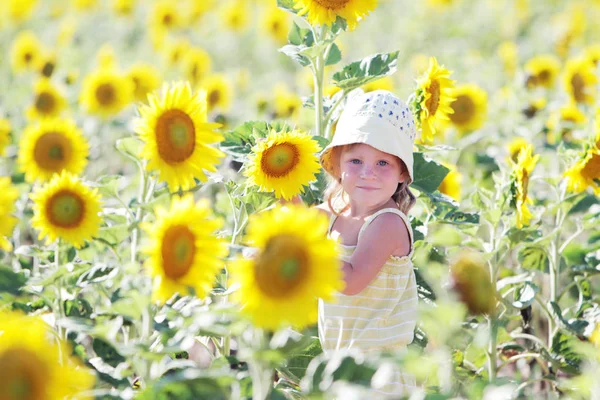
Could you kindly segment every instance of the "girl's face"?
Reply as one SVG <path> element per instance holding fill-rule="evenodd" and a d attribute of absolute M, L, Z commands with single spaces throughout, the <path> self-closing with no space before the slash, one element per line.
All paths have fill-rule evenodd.
<path fill-rule="evenodd" d="M 373 207 L 383 204 L 388 201 L 395 192 L 399 183 L 407 179 L 407 174 L 402 170 L 401 162 L 397 157 L 374 148 L 366 144 L 356 144 L 343 149 L 340 158 L 340 167 L 341 185 L 353 202 L 369 207 Z"/>

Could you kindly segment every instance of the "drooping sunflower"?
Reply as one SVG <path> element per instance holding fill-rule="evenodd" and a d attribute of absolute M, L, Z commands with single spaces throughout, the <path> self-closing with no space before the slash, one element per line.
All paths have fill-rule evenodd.
<path fill-rule="evenodd" d="M 8 238 L 10 238 L 17 222 L 17 218 L 13 216 L 15 209 L 15 203 L 18 197 L 18 192 L 14 186 L 13 186 L 9 177 L 0 177 L 0 249 L 7 251 L 12 251 L 12 245 Z"/>
<path fill-rule="evenodd" d="M 53 175 L 65 171 L 78 175 L 82 172 L 87 164 L 87 158 L 89 151 L 89 146 L 84 136 L 72 121 L 60 119 L 42 120 L 39 124 L 26 126 L 19 144 L 18 163 L 20 171 L 25 172 L 25 178 L 29 183 L 39 180 L 44 182 L 50 180 Z"/>
<path fill-rule="evenodd" d="M 78 248 L 82 247 L 86 240 L 90 240 L 99 230 L 101 221 L 99 214 L 101 210 L 101 202 L 100 197 L 96 189 L 91 189 L 83 183 L 75 176 L 64 171 L 59 175 L 55 175 L 50 182 L 30 195 L 34 203 L 33 207 L 34 215 L 31 221 L 33 227 L 39 231 L 39 239 L 46 237 L 48 242 L 52 242 L 59 238 Z"/>
<path fill-rule="evenodd" d="M 83 83 L 83 87 L 80 100 L 87 112 L 97 115 L 103 118 L 108 118 L 117 114 L 121 111 L 132 101 L 134 88 L 132 82 L 111 69 L 99 69 L 86 77 Z"/>
<path fill-rule="evenodd" d="M 521 137 L 517 137 L 511 141 L 507 146 L 508 154 L 508 158 L 515 163 L 517 163 L 519 153 L 528 146 L 532 146 L 525 138 Z"/>
<path fill-rule="evenodd" d="M 247 6 L 247 2 L 243 0 L 233 0 L 224 5 L 221 11 L 221 21 L 226 28 L 235 32 L 241 32 L 247 28 L 249 20 L 248 16 L 249 14 L 249 10 Z"/>
<path fill-rule="evenodd" d="M 135 121 L 135 132 L 140 135 L 144 143 L 142 157 L 148 160 L 147 166 L 148 170 L 158 171 L 160 179 L 167 182 L 171 191 L 175 191 L 179 189 L 186 190 L 195 185 L 195 178 L 203 182 L 207 179 L 204 171 L 217 171 L 215 166 L 224 155 L 221 151 L 209 145 L 223 140 L 222 136 L 214 130 L 221 125 L 207 122 L 207 109 L 206 92 L 202 90 L 194 93 L 188 83 L 179 82 L 169 85 L 163 85 L 162 95 L 155 92 L 148 95 L 149 105 L 142 104 L 139 108 L 141 117 Z"/>
<path fill-rule="evenodd" d="M 598 78 L 595 73 L 594 69 L 594 65 L 588 58 L 578 58 L 567 61 L 563 77 L 563 83 L 566 90 L 569 95 L 575 102 L 592 104 L 596 96 L 596 86 L 598 82 Z"/>
<path fill-rule="evenodd" d="M 460 134 L 463 134 L 477 130 L 484 124 L 487 116 L 487 93 L 479 86 L 472 84 L 466 84 L 455 87 L 451 92 L 455 100 L 451 102 L 450 106 L 453 111 L 449 116 L 451 124 L 457 128 Z"/>
<path fill-rule="evenodd" d="M 209 54 L 205 51 L 199 48 L 192 48 L 187 51 L 183 60 L 183 68 L 186 79 L 190 81 L 194 85 L 201 81 L 208 73 L 212 67 L 212 60 Z"/>
<path fill-rule="evenodd" d="M 38 69 L 42 52 L 42 46 L 33 32 L 29 31 L 25 31 L 20 33 L 19 33 L 12 45 L 11 54 L 11 63 L 14 72 L 18 73 L 27 70 L 33 71 Z"/>
<path fill-rule="evenodd" d="M 304 191 L 303 186 L 316 179 L 316 175 L 319 171 L 320 167 L 316 153 L 321 150 L 318 143 L 305 133 L 300 131 L 281 132 L 271 131 L 267 138 L 259 142 L 255 145 L 249 158 L 248 168 L 244 173 L 249 179 L 249 183 L 259 186 L 261 191 L 272 191 L 277 198 L 289 199 Z"/>
<path fill-rule="evenodd" d="M 377 6 L 378 0 L 295 0 L 295 8 L 299 10 L 298 15 L 306 15 L 309 22 L 312 26 L 323 25 L 329 25 L 333 24 L 338 16 L 346 20 L 350 30 L 354 29 L 359 21 L 369 15 Z"/>
<path fill-rule="evenodd" d="M 280 9 L 273 4 L 273 5 L 268 6 L 267 10 L 263 14 L 261 26 L 263 32 L 278 42 L 284 44 L 287 42 L 287 38 L 291 23 L 288 13 Z"/>
<path fill-rule="evenodd" d="M 452 94 L 454 83 L 449 77 L 452 72 L 441 66 L 440 66 L 435 58 L 431 57 L 429 61 L 429 67 L 426 73 L 417 80 L 418 85 L 415 96 L 416 102 L 415 108 L 418 110 L 417 119 L 422 131 L 421 138 L 424 143 L 433 143 L 433 138 L 437 131 L 437 127 L 441 121 L 449 121 L 448 115 L 453 112 L 450 105 L 455 99 Z"/>
<path fill-rule="evenodd" d="M 524 225 L 528 225 L 532 217 L 532 215 L 527 205 L 533 203 L 531 199 L 528 195 L 528 190 L 529 178 L 536 164 L 539 159 L 539 155 L 533 156 L 533 146 L 529 145 L 520 151 L 517 157 L 517 163 L 510 161 L 512 169 L 511 174 L 511 198 L 510 202 L 512 207 L 516 208 L 516 223 L 518 228 L 522 228 Z"/>
<path fill-rule="evenodd" d="M 452 283 L 452 288 L 458 295 L 460 299 L 467 307 L 470 313 L 475 314 L 488 314 L 492 312 L 496 305 L 497 300 L 495 288 L 491 282 L 486 260 L 481 254 L 470 251 L 463 251 L 455 257 L 451 264 L 450 271 Z"/>
<path fill-rule="evenodd" d="M 153 299 L 163 303 L 177 293 L 183 296 L 192 293 L 199 298 L 203 298 L 209 294 L 214 284 L 216 276 L 224 266 L 223 258 L 227 256 L 228 250 L 225 242 L 215 236 L 215 232 L 222 227 L 223 222 L 213 216 L 209 203 L 205 200 L 194 203 L 193 195 L 188 193 L 184 197 L 175 196 L 169 210 L 161 208 L 156 209 L 157 220 L 154 224 L 144 223 L 142 226 L 150 238 L 149 243 L 142 251 L 149 256 L 145 264 L 146 268 L 154 278 Z"/>
<path fill-rule="evenodd" d="M 40 119 L 57 117 L 66 106 L 66 100 L 55 86 L 46 78 L 41 78 L 34 84 L 34 103 L 27 109 L 26 114 L 29 119 Z"/>
<path fill-rule="evenodd" d="M 543 55 L 539 55 L 532 58 L 525 64 L 524 68 L 527 74 L 526 86 L 530 88 L 538 86 L 549 88 L 554 87 L 556 79 L 560 71 L 561 64 L 559 59 L 555 56 L 551 54 L 545 54 Z"/>
<path fill-rule="evenodd" d="M 461 201 L 462 183 L 462 174 L 458 171 L 456 166 L 448 163 L 442 162 L 442 164 L 450 170 L 437 189 L 442 193 L 451 197 L 457 201 Z"/>
<path fill-rule="evenodd" d="M 129 80 L 134 84 L 134 96 L 137 101 L 146 101 L 148 93 L 152 92 L 160 87 L 160 79 L 158 71 L 152 65 L 139 63 L 132 66 L 126 75 Z"/>
<path fill-rule="evenodd" d="M 585 190 L 589 187 L 592 188 L 596 196 L 600 196 L 600 149 L 598 144 L 600 143 L 600 135 L 596 137 L 597 142 L 587 148 L 581 159 L 568 169 L 563 175 L 567 182 L 567 190 L 574 193 L 579 193 Z"/>
<path fill-rule="evenodd" d="M 344 284 L 335 242 L 327 237 L 328 219 L 317 210 L 298 205 L 282 206 L 250 217 L 246 242 L 259 250 L 254 259 L 239 259 L 231 267 L 231 283 L 239 285 L 239 289 L 233 294 L 242 307 L 242 311 L 250 317 L 256 326 L 272 330 L 291 325 L 299 329 L 316 322 L 318 297 L 328 302 L 332 299 L 335 292 L 343 289 Z"/>
<path fill-rule="evenodd" d="M 6 146 L 11 143 L 10 134 L 12 130 L 11 124 L 9 119 L 4 118 L 0 118 L 0 156 L 4 156 L 5 152 Z"/>
<path fill-rule="evenodd" d="M 2 399 L 46 399 L 51 400 L 77 397 L 91 399 L 91 396 L 81 397 L 81 393 L 92 389 L 95 381 L 94 374 L 89 371 L 75 358 L 70 356 L 71 350 L 67 344 L 61 341 L 53 340 L 49 327 L 40 317 L 23 315 L 15 312 L 2 311 L 0 315 L 0 368 L 3 372 L 0 376 L 0 387 L 2 387 Z"/>
<path fill-rule="evenodd" d="M 288 89 L 286 85 L 282 84 L 275 85 L 274 96 L 275 118 L 288 119 L 293 119 L 297 117 L 302 106 L 302 100 L 295 92 Z"/>
<path fill-rule="evenodd" d="M 56 54 L 53 52 L 48 52 L 42 55 L 39 65 L 39 71 L 41 75 L 46 78 L 50 78 L 54 72 L 56 65 Z"/>
<path fill-rule="evenodd" d="M 224 111 L 228 110 L 231 103 L 232 93 L 233 90 L 230 82 L 226 76 L 222 74 L 211 74 L 204 79 L 201 83 L 201 88 L 205 90 L 207 94 L 208 110 L 211 111 L 218 108 Z"/>

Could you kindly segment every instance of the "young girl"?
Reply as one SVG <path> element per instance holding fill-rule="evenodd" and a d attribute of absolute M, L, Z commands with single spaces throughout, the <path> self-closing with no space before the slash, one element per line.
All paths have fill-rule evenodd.
<path fill-rule="evenodd" d="M 413 248 L 412 230 L 407 214 L 416 201 L 408 186 L 413 180 L 413 145 L 416 129 L 411 113 L 406 105 L 390 92 L 380 90 L 356 96 L 348 103 L 339 120 L 333 141 L 321 154 L 321 164 L 333 179 L 326 202 L 317 206 L 330 216 L 329 236 L 340 241 L 346 287 L 333 303 L 319 302 L 319 336 L 324 352 L 330 352 L 340 349 L 356 348 L 366 352 L 373 350 L 399 351 L 412 341 L 416 323 L 418 299 L 415 276 L 411 259 Z M 383 388 L 373 393 L 378 397 L 409 395 L 415 386 L 414 376 L 396 370 L 394 376 Z"/>

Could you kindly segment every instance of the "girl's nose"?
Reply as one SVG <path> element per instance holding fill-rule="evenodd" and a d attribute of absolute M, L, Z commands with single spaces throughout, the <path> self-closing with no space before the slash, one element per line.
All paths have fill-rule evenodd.
<path fill-rule="evenodd" d="M 374 172 L 372 168 L 368 166 L 365 165 L 361 170 L 360 173 L 360 177 L 363 178 L 367 178 L 374 177 Z"/>

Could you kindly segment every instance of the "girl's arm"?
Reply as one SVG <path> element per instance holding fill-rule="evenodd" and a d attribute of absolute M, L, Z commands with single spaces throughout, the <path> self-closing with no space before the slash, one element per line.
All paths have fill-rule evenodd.
<path fill-rule="evenodd" d="M 385 213 L 376 217 L 365 229 L 349 262 L 343 262 L 344 277 L 346 286 L 342 293 L 346 295 L 355 295 L 362 291 L 377 275 L 390 256 L 397 251 L 405 256 L 410 250 L 410 240 L 408 229 L 400 216 L 390 213 Z"/>

